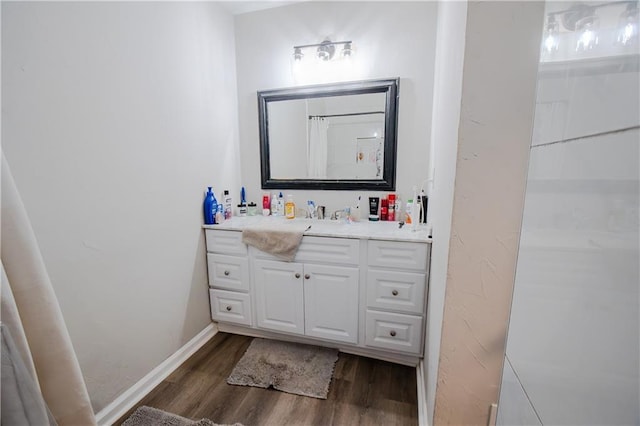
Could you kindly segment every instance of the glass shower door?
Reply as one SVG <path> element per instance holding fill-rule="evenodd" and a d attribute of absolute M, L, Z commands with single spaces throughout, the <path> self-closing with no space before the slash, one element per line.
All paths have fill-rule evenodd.
<path fill-rule="evenodd" d="M 497 420 L 502 425 L 548 424 L 553 425 L 640 425 L 639 354 L 639 228 L 640 88 L 637 2 L 587 3 L 591 8 L 571 3 L 548 2 L 538 78 L 538 89 L 521 238 Z"/>

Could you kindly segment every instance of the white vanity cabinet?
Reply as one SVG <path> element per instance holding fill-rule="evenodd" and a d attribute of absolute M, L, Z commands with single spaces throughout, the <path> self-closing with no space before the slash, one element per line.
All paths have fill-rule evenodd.
<path fill-rule="evenodd" d="M 266 329 L 304 335 L 329 340 L 356 344 L 358 339 L 359 279 L 359 241 L 339 238 L 311 237 L 304 237 L 293 263 L 273 260 L 273 256 L 252 248 L 254 285 L 255 285 L 257 326 Z"/>
<path fill-rule="evenodd" d="M 427 235 L 400 228 L 392 223 L 327 224 L 324 229 L 314 225 L 305 234 L 292 262 L 287 262 L 242 243 L 242 227 L 252 220 L 277 220 L 270 218 L 241 218 L 245 220 L 231 220 L 231 225 L 205 227 L 212 317 L 221 331 L 335 347 L 343 351 L 416 366 L 423 354 L 430 245 Z"/>
<path fill-rule="evenodd" d="M 412 354 L 421 354 L 423 345 L 422 338 L 423 334 L 426 297 L 429 245 L 411 242 L 381 241 L 372 240 L 368 242 L 367 297 L 365 340 L 367 346 L 404 352 Z"/>
<path fill-rule="evenodd" d="M 235 231 L 215 230 L 205 230 L 210 303 L 212 319 L 222 321 L 249 326 L 253 325 L 251 303 L 249 265 L 247 246 L 241 242 L 241 233 Z"/>

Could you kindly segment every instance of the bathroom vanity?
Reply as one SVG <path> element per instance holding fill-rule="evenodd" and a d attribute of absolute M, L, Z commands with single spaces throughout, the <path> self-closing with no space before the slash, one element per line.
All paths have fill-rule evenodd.
<path fill-rule="evenodd" d="M 242 243 L 242 229 L 247 226 L 276 224 L 286 226 L 287 219 L 268 217 L 237 217 L 218 225 L 205 225 L 211 315 L 221 331 L 334 347 L 342 351 L 415 366 L 423 355 L 427 289 L 431 239 L 424 228 L 412 229 L 410 225 L 399 228 L 398 222 L 364 222 L 348 223 L 341 221 L 293 219 L 292 223 L 305 222 L 312 226 L 306 231 L 293 262 L 282 261 L 272 255 Z"/>

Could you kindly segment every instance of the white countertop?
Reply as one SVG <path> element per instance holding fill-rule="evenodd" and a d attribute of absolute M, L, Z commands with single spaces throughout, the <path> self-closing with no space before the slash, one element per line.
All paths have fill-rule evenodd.
<path fill-rule="evenodd" d="M 234 217 L 221 224 L 213 225 L 204 225 L 202 228 L 241 231 L 244 227 L 251 226 L 285 225 L 288 223 L 309 224 L 310 228 L 303 234 L 310 236 L 386 240 L 395 241 L 424 242 L 431 243 L 432 239 L 428 235 L 428 226 L 424 224 L 416 225 L 415 230 L 411 224 L 405 224 L 401 229 L 398 222 L 390 222 L 382 221 L 372 222 L 368 221 L 350 222 L 343 220 L 323 220 L 296 218 L 292 219 L 286 219 L 282 217 L 264 216 L 248 216 L 246 217 Z"/>

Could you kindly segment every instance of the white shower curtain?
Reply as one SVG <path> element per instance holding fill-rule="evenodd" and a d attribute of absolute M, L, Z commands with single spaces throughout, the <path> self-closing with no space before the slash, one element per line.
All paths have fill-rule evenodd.
<path fill-rule="evenodd" d="M 328 122 L 325 118 L 319 117 L 311 117 L 309 121 L 309 129 L 308 150 L 307 167 L 308 171 L 307 176 L 310 178 L 327 178 L 328 132 Z"/>
<path fill-rule="evenodd" d="M 16 187 L 4 156 L 2 156 L 1 225 L 2 292 L 0 298 L 2 310 L 2 411 L 0 415 L 2 424 L 21 424 L 37 426 L 50 424 L 91 426 L 96 424 L 91 404 L 78 361 L 34 234 L 25 209 Z M 54 419 L 50 419 L 47 407 Z"/>

